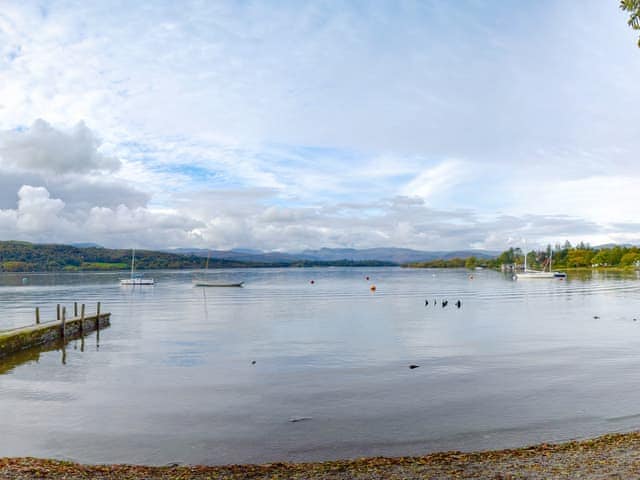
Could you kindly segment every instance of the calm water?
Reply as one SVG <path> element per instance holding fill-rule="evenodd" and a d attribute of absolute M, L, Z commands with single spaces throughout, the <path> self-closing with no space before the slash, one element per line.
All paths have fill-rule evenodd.
<path fill-rule="evenodd" d="M 590 436 L 602 433 L 640 428 L 640 279 L 605 276 L 564 281 L 538 280 L 514 282 L 495 272 L 477 271 L 471 280 L 466 270 L 332 269 L 250 270 L 219 272 L 221 278 L 246 281 L 245 289 L 193 288 L 189 272 L 154 272 L 156 287 L 120 287 L 114 274 L 27 275 L 28 285 L 22 285 L 23 275 L 0 275 L 0 329 L 32 323 L 34 306 L 42 306 L 42 316 L 53 319 L 56 303 L 86 302 L 93 313 L 98 299 L 112 315 L 112 326 L 82 342 L 73 341 L 63 351 L 31 352 L 0 366 L 0 456 L 56 457 L 86 462 L 169 463 L 218 463 L 324 459 L 368 455 L 402 455 L 452 449 L 485 449 Z M 450 301 L 448 308 L 431 305 L 444 297 Z M 464 303 L 460 310 L 451 304 L 458 298 Z"/>

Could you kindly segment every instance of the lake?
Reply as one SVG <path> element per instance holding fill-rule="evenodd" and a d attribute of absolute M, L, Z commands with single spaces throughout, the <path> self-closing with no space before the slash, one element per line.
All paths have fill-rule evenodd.
<path fill-rule="evenodd" d="M 163 464 L 175 462 L 211 464 L 314 460 L 376 455 L 407 455 L 454 449 L 489 449 L 558 441 L 640 428 L 640 282 L 636 275 L 591 274 L 560 280 L 514 281 L 498 272 L 386 268 L 312 268 L 304 269 L 258 269 L 213 271 L 210 278 L 245 281 L 245 288 L 193 288 L 193 272 L 169 271 L 147 273 L 158 282 L 154 287 L 121 287 L 117 281 L 124 274 L 0 274 L 0 329 L 32 324 L 35 306 L 40 306 L 43 320 L 54 319 L 57 302 L 72 310 L 73 301 L 85 302 L 93 314 L 97 300 L 111 315 L 111 327 L 57 350 L 30 352 L 0 364 L 0 456 L 54 457 L 84 462 Z"/>

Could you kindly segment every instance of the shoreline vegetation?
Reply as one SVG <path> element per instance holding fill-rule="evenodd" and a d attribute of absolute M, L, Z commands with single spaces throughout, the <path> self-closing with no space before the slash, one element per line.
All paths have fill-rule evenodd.
<path fill-rule="evenodd" d="M 125 271 L 131 267 L 131 249 L 110 249 L 97 246 L 76 246 L 53 244 L 35 244 L 17 241 L 0 241 L 0 272 L 80 272 Z M 483 268 L 499 270 L 504 265 L 520 267 L 524 264 L 524 252 L 518 248 L 511 248 L 493 257 L 484 256 L 446 257 L 447 252 L 436 252 L 443 257 L 422 261 L 403 262 L 389 257 L 381 260 L 374 258 L 361 259 L 354 253 L 351 258 L 298 258 L 292 254 L 252 256 L 238 258 L 222 258 L 211 255 L 207 266 L 212 269 L 231 268 L 346 267 L 372 267 L 401 266 L 407 268 L 465 268 L 470 269 Z M 640 268 L 640 247 L 630 246 L 611 246 L 591 247 L 582 243 L 574 246 L 567 242 L 565 244 L 527 252 L 527 263 L 530 268 L 537 270 L 547 269 L 552 261 L 553 270 L 580 271 L 594 270 L 627 271 Z M 147 250 L 136 250 L 136 267 L 140 270 L 173 269 L 204 269 L 207 265 L 207 255 L 192 253 L 177 253 Z M 222 256 L 230 252 L 216 252 Z M 451 254 L 459 254 L 464 252 L 451 252 Z"/>
<path fill-rule="evenodd" d="M 328 480 L 365 479 L 419 479 L 428 478 L 451 479 L 511 479 L 516 478 L 539 479 L 568 479 L 637 478 L 640 474 L 640 460 L 637 454 L 640 448 L 640 432 L 606 434 L 597 438 L 554 444 L 545 443 L 521 448 L 472 452 L 451 451 L 412 457 L 376 457 L 320 462 L 296 463 L 281 462 L 259 465 L 190 466 L 174 465 L 161 467 L 132 465 L 86 465 L 64 461 L 30 458 L 0 458 L 0 478 L 18 480 L 37 478 L 54 480 L 105 479 L 134 479 L 143 478 L 152 480 L 205 479 L 237 480 L 242 479 L 324 479 Z"/>
<path fill-rule="evenodd" d="M 131 265 L 131 249 L 111 249 L 99 247 L 79 247 L 55 244 L 35 244 L 17 241 L 0 241 L 0 272 L 85 272 L 108 271 L 127 271 Z M 252 268 L 259 267 L 266 268 L 332 266 L 363 267 L 398 266 L 393 262 L 370 260 L 360 261 L 344 259 L 328 261 L 301 260 L 256 262 L 216 258 L 208 259 L 208 268 Z M 207 265 L 207 256 L 146 250 L 136 250 L 136 270 L 176 269 L 204 269 Z"/>
<path fill-rule="evenodd" d="M 581 271 L 601 270 L 614 271 L 629 271 L 640 268 L 640 247 L 619 245 L 594 247 L 583 243 L 573 246 L 568 241 L 563 245 L 548 246 L 544 249 L 527 251 L 526 254 L 528 267 L 535 270 L 544 270 L 550 266 L 554 270 Z M 463 268 L 474 269 L 478 267 L 492 269 L 500 269 L 502 265 L 510 265 L 523 266 L 525 253 L 519 248 L 510 248 L 494 258 L 488 259 L 480 259 L 472 256 L 465 258 L 437 259 L 433 261 L 405 263 L 403 267 L 414 268 Z"/>

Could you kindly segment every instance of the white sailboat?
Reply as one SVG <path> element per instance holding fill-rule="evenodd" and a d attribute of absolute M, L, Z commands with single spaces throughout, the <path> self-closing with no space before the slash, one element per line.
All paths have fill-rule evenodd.
<path fill-rule="evenodd" d="M 542 279 L 555 278 L 555 273 L 551 271 L 544 271 L 532 270 L 527 268 L 527 255 L 525 250 L 524 259 L 524 268 L 523 272 L 516 273 L 514 277 L 517 279 Z M 549 268 L 551 269 L 551 262 Z"/>
<path fill-rule="evenodd" d="M 142 285 L 154 285 L 154 278 L 144 278 L 141 276 L 135 276 L 135 247 L 132 251 L 131 272 L 129 279 L 121 279 L 120 282 L 121 285 L 131 286 Z"/>

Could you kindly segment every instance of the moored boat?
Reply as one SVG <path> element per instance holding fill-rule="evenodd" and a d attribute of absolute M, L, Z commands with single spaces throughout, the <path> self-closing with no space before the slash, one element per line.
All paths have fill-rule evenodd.
<path fill-rule="evenodd" d="M 153 278 L 143 278 L 142 275 L 135 275 L 135 249 L 132 249 L 132 254 L 131 271 L 130 278 L 120 280 L 120 285 L 125 286 L 150 285 L 154 285 L 155 283 Z"/>
<path fill-rule="evenodd" d="M 210 255 L 210 251 L 208 251 L 207 259 L 205 265 L 205 275 L 202 276 L 202 278 L 195 278 L 192 282 L 195 287 L 241 287 L 245 284 L 243 281 L 237 282 L 231 282 L 219 280 L 210 280 L 206 278 L 206 274 L 209 268 Z"/>
<path fill-rule="evenodd" d="M 120 284 L 123 285 L 133 285 L 131 286 L 140 285 L 153 285 L 155 284 L 154 279 L 151 279 L 139 277 L 134 277 L 136 278 L 124 279 L 120 280 Z"/>
<path fill-rule="evenodd" d="M 548 272 L 532 270 L 526 270 L 515 275 L 516 279 L 530 279 L 537 278 L 541 279 L 548 278 L 555 278 L 554 272 Z"/>
<path fill-rule="evenodd" d="M 243 287 L 244 283 L 243 281 L 239 282 L 222 282 L 216 281 L 198 280 L 194 280 L 193 283 L 195 287 Z"/>
<path fill-rule="evenodd" d="M 551 270 L 552 260 L 552 250 L 549 261 L 549 271 L 544 271 L 532 270 L 527 268 L 527 264 L 526 251 L 524 258 L 524 271 L 514 275 L 514 279 L 538 279 L 561 278 L 566 278 L 566 273 L 562 272 L 554 272 Z"/>

